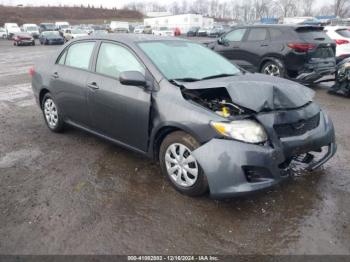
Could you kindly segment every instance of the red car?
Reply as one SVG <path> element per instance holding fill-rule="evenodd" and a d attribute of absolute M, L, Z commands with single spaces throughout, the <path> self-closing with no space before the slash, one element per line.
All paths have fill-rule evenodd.
<path fill-rule="evenodd" d="M 174 31 L 174 35 L 177 36 L 181 35 L 181 31 L 177 26 Z"/>
<path fill-rule="evenodd" d="M 25 33 L 19 33 L 13 36 L 14 44 L 15 46 L 26 45 L 35 45 L 35 41 L 31 34 Z"/>

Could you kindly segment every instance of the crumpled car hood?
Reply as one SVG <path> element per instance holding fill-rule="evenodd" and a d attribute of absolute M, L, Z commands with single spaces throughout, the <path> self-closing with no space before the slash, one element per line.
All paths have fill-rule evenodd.
<path fill-rule="evenodd" d="M 255 74 L 245 73 L 247 74 L 232 77 L 228 77 L 195 82 L 180 83 L 187 89 L 199 89 L 218 88 L 222 87 L 226 88 L 233 102 L 240 106 L 257 112 L 278 110 L 281 109 L 289 109 L 298 108 L 312 101 L 315 93 L 314 91 L 302 85 L 292 81 L 276 77 L 260 74 Z"/>

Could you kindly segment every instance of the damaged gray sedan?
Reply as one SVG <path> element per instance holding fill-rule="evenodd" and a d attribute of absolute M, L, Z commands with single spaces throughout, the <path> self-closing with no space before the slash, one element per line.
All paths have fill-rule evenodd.
<path fill-rule="evenodd" d="M 209 191 L 213 198 L 225 198 L 269 188 L 287 178 L 291 162 L 298 161 L 304 163 L 310 171 L 319 167 L 332 157 L 336 150 L 334 130 L 332 122 L 313 100 L 314 92 L 301 85 L 284 79 L 258 74 L 246 73 L 221 56 L 201 45 L 186 40 L 142 35 L 119 35 L 102 36 L 94 38 L 82 38 L 69 42 L 52 57 L 37 64 L 31 71 L 34 94 L 50 130 L 60 133 L 67 124 L 79 128 L 159 161 L 163 173 L 178 191 L 191 196 L 201 195 Z"/>

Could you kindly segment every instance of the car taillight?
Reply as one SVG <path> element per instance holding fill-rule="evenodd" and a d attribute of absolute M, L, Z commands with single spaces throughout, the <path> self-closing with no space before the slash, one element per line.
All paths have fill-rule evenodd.
<path fill-rule="evenodd" d="M 348 40 L 340 39 L 336 39 L 335 42 L 337 45 L 348 44 L 349 44 L 349 41 Z"/>
<path fill-rule="evenodd" d="M 306 52 L 315 48 L 316 46 L 315 44 L 305 43 L 290 43 L 289 42 L 288 47 L 298 52 Z"/>
<path fill-rule="evenodd" d="M 34 76 L 35 72 L 34 66 L 33 68 L 32 66 L 29 70 L 29 74 L 32 78 Z"/>

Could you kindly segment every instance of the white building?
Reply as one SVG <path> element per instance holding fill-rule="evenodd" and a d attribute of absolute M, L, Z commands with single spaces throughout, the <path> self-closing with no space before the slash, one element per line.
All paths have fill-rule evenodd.
<path fill-rule="evenodd" d="M 175 28 L 179 28 L 182 34 L 187 33 L 190 28 L 193 27 L 197 27 L 212 28 L 214 24 L 214 20 L 213 18 L 203 17 L 202 15 L 196 14 L 180 14 L 182 15 L 162 16 L 163 17 L 148 18 L 144 19 L 144 25 L 147 26 L 151 26 L 152 28 L 163 27 L 167 27 L 172 29 Z"/>

